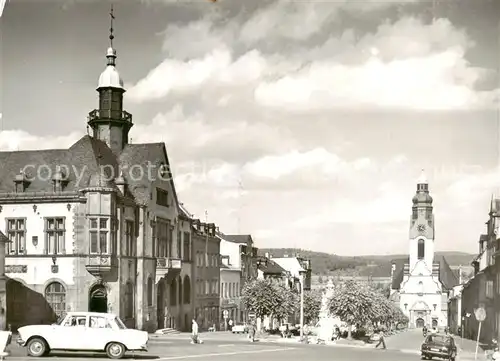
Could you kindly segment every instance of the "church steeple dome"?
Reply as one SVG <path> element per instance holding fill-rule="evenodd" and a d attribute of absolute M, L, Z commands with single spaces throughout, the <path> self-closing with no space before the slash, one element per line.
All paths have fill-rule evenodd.
<path fill-rule="evenodd" d="M 113 22 L 114 19 L 113 6 L 111 6 L 110 17 L 110 46 L 107 50 L 107 68 L 100 74 L 97 90 L 99 94 L 99 108 L 90 112 L 88 118 L 88 124 L 91 128 L 93 132 L 93 137 L 105 142 L 114 153 L 118 155 L 128 143 L 128 137 L 129 131 L 133 125 L 132 120 L 132 115 L 123 110 L 123 95 L 125 91 L 122 80 L 116 68 L 116 51 L 113 46 L 114 33 Z"/>
<path fill-rule="evenodd" d="M 124 84 L 122 79 L 119 73 L 116 68 L 116 50 L 112 47 L 108 47 L 106 56 L 107 60 L 107 66 L 105 70 L 101 74 L 99 78 L 98 85 L 98 90 L 101 88 L 109 88 L 109 87 L 113 88 L 124 89 Z"/>
<path fill-rule="evenodd" d="M 422 169 L 421 173 L 417 181 L 417 191 L 415 195 L 412 200 L 414 206 L 422 205 L 426 205 L 431 206 L 433 201 L 433 200 L 429 193 L 429 186 L 427 178 L 424 169 Z"/>

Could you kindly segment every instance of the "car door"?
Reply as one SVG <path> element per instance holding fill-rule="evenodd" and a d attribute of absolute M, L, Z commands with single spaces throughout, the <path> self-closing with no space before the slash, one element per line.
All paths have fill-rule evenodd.
<path fill-rule="evenodd" d="M 73 315 L 70 317 L 68 317 L 62 325 L 55 325 L 53 330 L 51 339 L 52 340 L 48 341 L 52 349 L 80 350 L 83 345 L 82 337 L 84 336 L 84 332 L 86 327 L 87 319 L 86 315 Z"/>
<path fill-rule="evenodd" d="M 108 342 L 113 341 L 113 337 L 114 331 L 112 328 L 108 318 L 104 316 L 95 316 L 93 315 L 89 317 L 89 326 L 87 329 L 85 340 L 85 345 L 86 349 L 91 350 L 103 350 Z"/>

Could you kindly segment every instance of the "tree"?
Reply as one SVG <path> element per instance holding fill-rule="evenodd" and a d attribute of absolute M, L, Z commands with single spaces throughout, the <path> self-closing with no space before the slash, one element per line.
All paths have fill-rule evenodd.
<path fill-rule="evenodd" d="M 282 283 L 278 284 L 274 284 L 276 291 L 275 297 L 278 303 L 273 311 L 270 315 L 277 319 L 281 321 L 286 319 L 296 311 L 298 310 L 299 296 L 297 292 L 295 292 Z"/>
<path fill-rule="evenodd" d="M 270 316 L 281 320 L 286 318 L 296 310 L 297 300 L 297 294 L 281 283 L 276 283 L 269 279 L 259 279 L 248 282 L 242 290 L 242 301 L 248 311 L 254 312 L 257 318 L 263 320 L 265 316 Z"/>
<path fill-rule="evenodd" d="M 348 324 L 348 338 L 351 338 L 351 325 L 365 325 L 370 323 L 377 317 L 375 316 L 376 310 L 374 304 L 375 300 L 373 298 L 375 292 L 364 284 L 359 283 L 353 280 L 349 280 L 339 283 L 336 288 L 334 296 L 330 299 L 328 304 L 330 313 L 339 317 L 340 319 Z"/>
<path fill-rule="evenodd" d="M 320 291 L 314 290 L 304 291 L 304 323 L 310 323 L 318 320 L 321 309 L 322 299 L 322 295 Z"/>

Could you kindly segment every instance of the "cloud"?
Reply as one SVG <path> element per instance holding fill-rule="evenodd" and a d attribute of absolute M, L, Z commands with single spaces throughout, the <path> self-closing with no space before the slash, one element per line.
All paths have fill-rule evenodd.
<path fill-rule="evenodd" d="M 62 149 L 67 148 L 76 142 L 83 134 L 79 132 L 73 132 L 67 135 L 61 136 L 36 136 L 22 130 L 4 130 L 0 132 L 0 151 L 32 150 L 43 149 L 55 149 L 53 148 Z"/>
<path fill-rule="evenodd" d="M 174 13 L 180 6 L 169 4 L 168 11 L 176 21 L 165 21 L 162 43 L 157 54 L 143 54 L 150 60 L 162 56 L 152 68 L 131 67 L 130 79 L 140 79 L 127 86 L 126 103 L 134 113 L 135 124 L 131 133 L 134 143 L 165 141 L 180 197 L 193 213 L 203 215 L 205 210 L 224 232 L 246 232 L 254 234 L 260 246 L 290 245 L 340 253 L 358 253 L 362 244 L 368 253 L 394 248 L 404 252 L 407 247 L 408 223 L 416 180 L 422 167 L 427 169 L 439 221 L 440 238 L 453 234 L 452 245 L 466 245 L 480 220 L 482 196 L 475 196 L 475 190 L 484 189 L 484 195 L 495 182 L 493 175 L 486 182 L 479 177 L 488 173 L 484 168 L 473 172 L 459 168 L 459 157 L 468 153 L 467 162 L 474 163 L 474 152 L 483 152 L 485 160 L 492 155 L 478 139 L 493 134 L 488 116 L 478 119 L 476 109 L 492 107 L 496 91 L 477 87 L 491 72 L 468 58 L 482 42 L 475 43 L 466 30 L 457 28 L 448 18 L 426 23 L 422 14 L 415 15 L 411 0 L 405 1 L 398 16 L 393 8 L 402 1 L 371 1 L 259 2 L 229 0 L 213 6 L 205 2 L 181 5 L 182 13 Z M 0 147 L 7 150 L 71 145 L 73 135 L 48 139 L 12 130 L 0 134 Z M 475 120 L 475 132 L 464 131 L 456 122 L 467 117 Z M 457 238 L 452 228 L 462 224 L 468 233 Z"/>
<path fill-rule="evenodd" d="M 286 57 L 274 54 L 267 54 L 259 45 L 238 55 L 226 42 L 229 38 L 220 30 L 212 34 L 206 24 L 199 21 L 183 30 L 178 29 L 181 39 L 194 31 L 208 31 L 212 50 L 201 57 L 183 61 L 167 58 L 128 91 L 128 99 L 137 102 L 163 98 L 172 93 L 197 93 L 220 88 L 236 95 L 246 89 L 246 96 L 251 94 L 254 107 L 263 106 L 290 112 L 294 111 L 305 112 L 355 108 L 427 110 L 458 110 L 491 107 L 494 103 L 496 94 L 492 91 L 478 91 L 474 86 L 490 72 L 470 65 L 464 55 L 474 44 L 463 30 L 455 29 L 449 20 L 443 19 L 428 25 L 415 18 L 405 18 L 393 23 L 382 24 L 374 33 L 369 33 L 358 39 L 353 36 L 330 37 L 315 50 L 316 59 L 308 59 L 303 50 Z M 265 28 L 274 14 L 276 7 L 284 5 L 276 4 L 258 11 L 246 24 L 253 21 Z M 261 39 L 257 32 L 251 32 L 256 37 Z M 221 102 L 228 101 L 227 95 Z"/>

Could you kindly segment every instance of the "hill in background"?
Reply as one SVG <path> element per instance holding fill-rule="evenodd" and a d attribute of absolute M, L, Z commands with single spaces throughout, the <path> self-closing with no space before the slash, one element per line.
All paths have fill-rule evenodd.
<path fill-rule="evenodd" d="M 351 257 L 293 248 L 263 248 L 259 250 L 259 254 L 263 256 L 268 253 L 274 257 L 283 257 L 286 255 L 290 257 L 297 254 L 307 259 L 311 259 L 312 270 L 313 274 L 320 275 L 332 275 L 349 273 L 353 273 L 360 276 L 383 277 L 390 277 L 392 261 L 397 261 L 406 260 L 409 256 L 404 254 L 386 255 L 371 255 Z M 436 258 L 445 257 L 451 268 L 457 268 L 462 265 L 466 268 L 470 268 L 471 261 L 476 255 L 461 252 L 446 251 L 448 252 L 435 252 Z"/>

